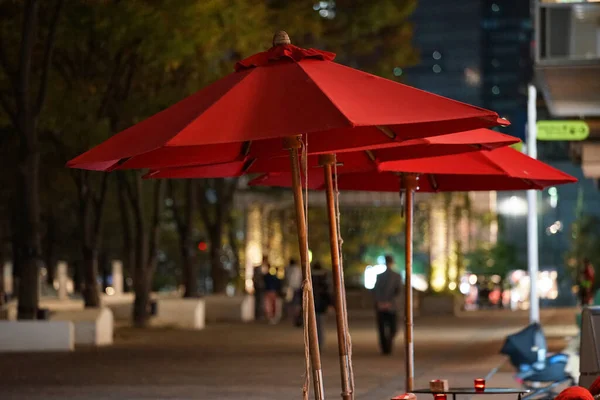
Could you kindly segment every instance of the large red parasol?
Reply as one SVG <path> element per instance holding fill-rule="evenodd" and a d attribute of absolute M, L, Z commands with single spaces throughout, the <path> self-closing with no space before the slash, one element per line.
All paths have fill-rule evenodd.
<path fill-rule="evenodd" d="M 300 180 L 298 153 L 301 148 L 308 153 L 330 153 L 348 150 L 395 145 L 402 141 L 506 124 L 496 113 L 448 99 L 334 63 L 334 54 L 312 49 L 304 49 L 291 45 L 287 33 L 276 33 L 271 49 L 248 58 L 237 64 L 235 72 L 176 104 L 114 136 L 68 163 L 70 167 L 105 171 L 121 168 L 159 168 L 186 165 L 228 163 L 246 163 L 250 160 L 284 155 L 287 149 L 290 158 L 300 254 L 305 282 L 310 282 L 305 219 Z M 307 289 L 309 344 L 315 399 L 323 400 L 322 370 L 317 340 L 312 292 Z M 351 377 L 343 380 L 343 397 L 348 400 L 353 396 L 347 384 Z M 341 362 L 343 376 L 349 377 L 347 369 Z"/>
<path fill-rule="evenodd" d="M 243 156 L 248 151 L 274 156 L 273 151 L 284 155 L 279 140 L 253 143 L 262 139 L 270 139 L 309 134 L 311 143 L 311 151 L 326 153 L 348 149 L 387 144 L 391 141 L 431 136 L 505 124 L 496 113 L 452 100 L 332 62 L 336 54 L 312 49 L 303 49 L 290 44 L 287 36 L 276 36 L 273 48 L 237 63 L 235 72 L 155 115 L 114 136 L 69 162 L 70 167 L 97 170 L 106 170 L 129 161 L 132 168 L 149 167 L 136 162 L 135 157 L 145 154 L 154 158 L 167 158 L 177 156 L 172 147 L 210 145 L 206 150 L 214 155 L 206 163 L 231 161 L 230 156 Z M 188 151 L 199 152 L 198 147 Z"/>
<path fill-rule="evenodd" d="M 338 189 L 344 190 L 404 192 L 406 196 L 405 206 L 406 224 L 405 244 L 406 288 L 412 288 L 412 240 L 414 191 L 428 192 L 510 190 L 542 189 L 549 186 L 575 182 L 575 178 L 508 147 L 493 150 L 407 160 L 385 161 L 378 165 L 379 172 L 375 171 L 354 173 L 341 173 L 337 175 L 336 184 Z M 412 290 L 405 290 L 405 322 L 406 370 L 407 386 L 412 382 L 414 374 Z M 290 173 L 272 173 L 256 178 L 249 185 L 289 187 L 290 183 Z M 333 197 L 333 184 L 330 178 L 312 174 L 307 177 L 306 183 L 309 189 L 323 190 Z"/>

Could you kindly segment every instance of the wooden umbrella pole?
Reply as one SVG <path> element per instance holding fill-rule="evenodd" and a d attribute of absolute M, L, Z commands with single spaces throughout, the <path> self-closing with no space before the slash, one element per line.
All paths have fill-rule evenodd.
<path fill-rule="evenodd" d="M 405 333 L 405 364 L 406 392 L 411 392 L 414 388 L 414 353 L 413 330 L 413 303 L 412 280 L 413 254 L 413 215 L 414 191 L 417 187 L 418 178 L 416 174 L 402 174 L 401 188 L 404 184 L 405 196 Z"/>
<path fill-rule="evenodd" d="M 315 400 L 324 400 L 323 378 L 317 330 L 313 291 L 310 288 L 312 284 L 312 279 L 309 261 L 307 236 L 306 221 L 305 217 L 304 204 L 298 160 L 298 151 L 301 147 L 300 137 L 289 137 L 284 139 L 284 147 L 289 150 L 289 155 L 291 164 L 292 180 L 292 189 L 295 203 L 297 228 L 300 258 L 305 288 L 305 294 L 308 298 L 307 304 L 303 304 L 309 309 L 304 310 L 304 315 L 308 314 L 308 320 L 304 320 L 304 324 L 307 324 L 309 339 L 309 348 L 314 390 L 314 394 Z M 307 290 L 306 285 L 309 285 Z"/>
<path fill-rule="evenodd" d="M 336 161 L 334 155 L 329 154 L 319 156 L 319 164 L 323 166 L 326 189 L 327 208 L 329 228 L 330 244 L 334 289 L 334 304 L 336 315 L 336 322 L 339 359 L 341 378 L 342 399 L 346 400 L 350 400 L 354 398 L 351 383 L 353 379 L 350 368 L 348 333 L 347 323 L 345 291 L 343 285 L 343 272 L 340 261 L 340 248 L 338 238 L 337 218 L 335 205 L 332 168 Z"/>

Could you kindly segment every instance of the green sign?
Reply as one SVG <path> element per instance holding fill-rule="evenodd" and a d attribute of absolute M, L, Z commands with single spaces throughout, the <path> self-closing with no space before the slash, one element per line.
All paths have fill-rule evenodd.
<path fill-rule="evenodd" d="M 579 141 L 587 139 L 590 131 L 588 125 L 585 121 L 571 120 L 545 120 L 537 121 L 537 139 L 544 141 Z"/>
<path fill-rule="evenodd" d="M 510 147 L 520 152 L 522 152 L 523 147 L 523 143 L 524 142 L 520 141 L 514 144 L 510 145 Z"/>

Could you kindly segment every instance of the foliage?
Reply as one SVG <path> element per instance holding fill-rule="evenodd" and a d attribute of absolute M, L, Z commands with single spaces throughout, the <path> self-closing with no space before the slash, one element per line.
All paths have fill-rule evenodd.
<path fill-rule="evenodd" d="M 465 266 L 468 271 L 477 274 L 486 274 L 484 275 L 497 274 L 503 276 L 511 270 L 520 269 L 525 268 L 518 259 L 515 246 L 501 241 L 493 245 L 485 244 L 481 244 L 473 251 L 467 254 L 465 258 Z"/>
<path fill-rule="evenodd" d="M 33 67 L 31 75 L 33 98 L 44 87 L 48 99 L 40 110 L 38 127 L 40 139 L 39 150 L 43 166 L 40 170 L 40 196 L 45 252 L 49 254 L 52 240 L 54 257 L 74 262 L 81 260 L 83 214 L 74 212 L 91 198 L 98 198 L 103 186 L 104 174 L 66 170 L 63 163 L 129 126 L 163 109 L 230 72 L 236 60 L 267 48 L 274 30 L 287 29 L 294 44 L 319 47 L 337 52 L 337 61 L 390 77 L 393 67 L 413 62 L 415 53 L 410 44 L 410 27 L 406 18 L 414 7 L 415 0 L 337 1 L 336 19 L 321 18 L 313 8 L 314 1 L 267 0 L 106 0 L 100 1 L 74 0 L 64 2 L 54 44 L 54 55 L 46 74 L 41 66 L 45 59 L 44 41 L 49 34 L 54 7 L 60 2 L 40 1 L 38 40 L 32 52 Z M 104 225 L 102 237 L 94 244 L 108 257 L 125 258 L 126 273 L 133 274 L 131 261 L 127 260 L 134 247 L 134 223 L 148 222 L 156 216 L 157 204 L 149 204 L 136 211 L 131 193 L 138 191 L 138 197 L 148 204 L 158 197 L 155 182 L 141 182 L 138 174 L 110 175 L 102 218 Z M 342 234 L 346 242 L 347 265 L 361 265 L 361 249 L 370 243 L 385 246 L 396 240 L 402 222 L 397 211 L 383 210 L 381 216 L 345 214 L 342 220 Z M 0 181 L 0 232 L 4 239 L 11 237 L 9 220 L 14 210 L 19 142 L 11 112 L 1 112 L 0 117 L 0 145 L 3 174 Z M 0 0 L 0 62 L 18 60 L 25 1 Z M 211 236 L 211 231 L 218 230 L 222 233 L 222 248 L 235 255 L 239 246 L 234 228 L 242 216 L 231 208 L 217 221 L 197 213 L 193 220 L 195 228 L 190 236 Z M 181 266 L 182 249 L 176 245 L 175 235 L 182 233 L 172 229 L 174 215 L 167 210 L 158 221 L 164 241 L 157 243 L 161 269 L 170 272 L 173 264 Z M 12 86 L 17 69 L 13 66 L 0 72 L 0 98 L 4 109 L 13 110 L 17 100 Z M 326 224 L 312 224 L 311 229 L 324 228 L 315 246 L 315 253 L 328 260 Z M 232 193 L 216 190 L 216 202 L 211 204 L 209 212 L 224 200 L 231 201 Z M 183 209 L 186 200 L 184 190 L 174 192 L 175 203 Z M 379 231 L 381 239 L 364 238 L 364 232 Z M 315 210 L 311 218 L 324 216 L 324 210 Z M 200 184 L 209 190 L 216 182 Z"/>
<path fill-rule="evenodd" d="M 417 6 L 417 0 L 343 0 L 335 2 L 335 18 L 324 20 L 323 36 L 320 40 L 326 48 L 338 53 L 338 62 L 363 69 L 381 76 L 392 78 L 394 67 L 411 65 L 417 62 L 417 53 L 409 44 L 412 39 L 412 26 L 408 18 Z"/>
<path fill-rule="evenodd" d="M 600 264 L 600 216 L 582 214 L 573 224 L 571 228 L 571 247 L 567 257 L 567 264 L 571 269 L 572 277 L 576 277 L 578 273 L 578 269 L 582 268 L 582 263 L 585 258 L 589 259 L 593 266 L 597 269 Z"/>
<path fill-rule="evenodd" d="M 376 263 L 376 257 L 372 258 L 367 252 L 368 248 L 377 247 L 386 251 L 399 253 L 399 248 L 403 247 L 404 240 L 403 236 L 404 226 L 404 221 L 398 209 L 386 208 L 345 208 L 340 210 L 341 216 L 341 236 L 343 240 L 344 267 L 350 274 L 364 271 L 365 263 Z M 325 208 L 310 208 L 309 213 L 309 246 L 313 254 L 313 261 L 319 261 L 325 266 L 331 265 L 327 214 Z"/>

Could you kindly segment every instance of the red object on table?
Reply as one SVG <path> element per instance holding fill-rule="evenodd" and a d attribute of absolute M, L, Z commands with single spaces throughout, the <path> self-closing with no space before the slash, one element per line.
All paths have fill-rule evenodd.
<path fill-rule="evenodd" d="M 416 400 L 417 398 L 417 396 L 415 394 L 411 393 L 405 393 L 400 395 L 399 395 L 392 398 L 391 400 Z"/>
<path fill-rule="evenodd" d="M 433 394 L 434 400 L 445 400 L 447 399 L 447 395 L 443 393 L 435 393 Z"/>
<path fill-rule="evenodd" d="M 476 391 L 481 391 L 482 393 L 485 389 L 485 383 L 486 385 L 485 379 L 481 378 L 478 378 L 474 380 L 474 389 L 475 387 Z"/>

